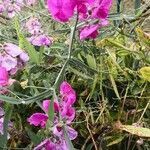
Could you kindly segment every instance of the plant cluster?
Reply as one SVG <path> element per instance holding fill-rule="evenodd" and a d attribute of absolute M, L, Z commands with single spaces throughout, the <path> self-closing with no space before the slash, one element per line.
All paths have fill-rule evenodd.
<path fill-rule="evenodd" d="M 150 84 L 150 37 L 149 32 L 143 27 L 149 13 L 149 3 L 136 1 L 135 4 L 135 14 L 129 15 L 125 14 L 122 0 L 117 0 L 117 13 L 110 13 L 114 11 L 115 3 L 111 0 L 12 0 L 0 0 L 0 148 L 12 149 L 59 150 L 71 150 L 75 149 L 88 150 L 111 150 L 115 149 L 132 150 L 149 150 L 150 146 L 148 139 L 150 136 L 149 121 L 150 107 L 150 94 L 149 90 Z"/>

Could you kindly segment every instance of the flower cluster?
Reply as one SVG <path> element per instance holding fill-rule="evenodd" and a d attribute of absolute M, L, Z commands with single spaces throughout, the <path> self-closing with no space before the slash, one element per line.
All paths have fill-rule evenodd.
<path fill-rule="evenodd" d="M 73 106 L 76 100 L 76 93 L 68 83 L 64 81 L 60 86 L 60 98 L 59 102 L 56 98 L 54 101 L 54 106 L 55 116 L 54 118 L 51 137 L 50 137 L 45 140 L 35 148 L 35 150 L 39 150 L 43 148 L 44 148 L 47 150 L 51 149 L 55 150 L 68 150 L 66 141 L 65 140 L 65 130 L 70 140 L 74 140 L 77 136 L 77 132 L 72 128 L 70 126 L 75 117 L 75 110 Z M 43 111 L 44 109 L 45 113 L 34 113 L 30 118 L 29 116 L 28 121 L 29 123 L 34 125 L 35 126 L 39 126 L 44 129 L 48 120 L 48 112 L 51 100 L 44 100 L 43 103 Z"/>
<path fill-rule="evenodd" d="M 1 45 L 0 60 L 0 67 L 2 67 L 6 68 L 6 69 L 9 73 L 13 75 L 14 74 L 26 64 L 29 59 L 29 57 L 27 53 L 21 49 L 16 45 L 11 43 L 4 43 L 5 44 Z"/>
<path fill-rule="evenodd" d="M 0 14 L 6 13 L 7 14 L 9 18 L 13 18 L 16 14 L 20 12 L 22 7 L 26 5 L 31 6 L 36 4 L 38 2 L 35 0 L 24 0 L 26 1 L 22 0 L 14 0 L 16 1 L 8 0 L 2 0 L 2 2 L 0 2 Z"/>
<path fill-rule="evenodd" d="M 86 25 L 80 29 L 80 39 L 82 40 L 91 38 L 93 39 L 97 37 L 98 35 L 98 29 L 108 24 L 107 18 L 110 8 L 112 4 L 112 0 L 62 0 L 64 1 L 56 0 L 47 0 L 48 9 L 54 19 L 61 22 L 65 22 L 69 21 L 70 18 L 73 17 L 75 10 L 79 15 L 79 20 L 87 22 L 89 19 L 91 23 L 94 20 L 92 19 L 97 19 L 97 23 L 90 24 Z"/>
<path fill-rule="evenodd" d="M 45 34 L 43 34 L 43 30 L 41 28 L 42 26 L 38 19 L 34 17 L 31 17 L 26 24 L 26 27 L 28 31 L 31 35 L 31 36 L 32 37 L 28 38 L 31 43 L 35 46 L 50 46 L 52 43 L 52 38 L 50 37 Z"/>

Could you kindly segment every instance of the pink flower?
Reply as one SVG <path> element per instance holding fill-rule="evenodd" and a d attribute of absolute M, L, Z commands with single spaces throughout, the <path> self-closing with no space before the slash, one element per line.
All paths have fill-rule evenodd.
<path fill-rule="evenodd" d="M 47 0 L 48 9 L 54 19 L 61 22 L 66 22 L 72 17 L 74 13 L 74 9 L 76 5 L 76 4 L 75 0 Z"/>
<path fill-rule="evenodd" d="M 44 35 L 33 36 L 30 38 L 29 39 L 29 40 L 33 45 L 38 46 L 50 46 L 52 43 L 52 38 L 43 34 Z"/>
<path fill-rule="evenodd" d="M 45 128 L 47 120 L 48 120 L 48 116 L 46 114 L 42 113 L 34 113 L 34 114 L 27 119 L 27 120 L 31 125 L 38 126 L 39 126 L 40 124 L 41 128 Z"/>
<path fill-rule="evenodd" d="M 0 86 L 4 86 L 8 85 L 9 78 L 8 73 L 6 69 L 7 68 L 1 67 L 0 68 Z"/>
<path fill-rule="evenodd" d="M 60 93 L 62 97 L 62 100 L 66 102 L 67 105 L 71 105 L 75 103 L 74 102 L 76 101 L 76 94 L 74 90 L 73 89 L 70 84 L 65 81 L 60 85 Z"/>
<path fill-rule="evenodd" d="M 90 25 L 83 27 L 80 31 L 80 40 L 89 39 L 90 38 L 94 39 L 98 36 L 98 32 L 99 26 L 98 24 L 93 24 L 95 25 Z"/>

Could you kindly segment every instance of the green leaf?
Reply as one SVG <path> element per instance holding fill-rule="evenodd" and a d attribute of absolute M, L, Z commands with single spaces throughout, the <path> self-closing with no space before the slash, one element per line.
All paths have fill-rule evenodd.
<path fill-rule="evenodd" d="M 140 74 L 140 77 L 144 79 L 145 81 L 149 81 L 150 83 L 150 67 L 143 67 L 139 70 Z"/>
<path fill-rule="evenodd" d="M 108 147 L 119 143 L 124 139 L 124 136 L 119 136 L 121 137 L 115 137 L 115 140 L 113 137 L 113 141 L 109 142 L 108 146 L 107 144 Z"/>
<path fill-rule="evenodd" d="M 119 95 L 116 83 L 111 73 L 109 73 L 111 83 L 112 83 L 113 88 L 116 95 L 119 100 L 121 99 Z"/>
<path fill-rule="evenodd" d="M 26 128 L 27 133 L 34 145 L 36 145 L 40 143 L 41 142 L 41 138 L 35 134 L 35 133 L 30 130 L 31 129 Z"/>
<path fill-rule="evenodd" d="M 86 56 L 87 62 L 90 67 L 94 69 L 96 69 L 96 61 L 94 57 L 94 55 L 91 55 L 87 54 Z"/>
<path fill-rule="evenodd" d="M 5 147 L 6 148 L 7 141 L 8 137 L 8 132 L 7 134 L 8 128 L 8 126 L 12 112 L 12 106 L 9 104 L 8 104 L 6 109 L 5 114 L 3 126 L 3 134 L 4 135 L 0 136 L 0 147 L 3 148 Z"/>
<path fill-rule="evenodd" d="M 47 128 L 51 127 L 53 125 L 54 115 L 54 99 L 52 98 L 51 102 L 50 100 L 50 105 L 48 111 L 48 116 L 49 118 L 47 124 Z"/>
<path fill-rule="evenodd" d="M 17 18 L 14 19 L 15 25 L 15 27 L 19 41 L 19 47 L 27 51 L 30 57 L 30 60 L 35 63 L 37 64 L 41 63 L 39 61 L 39 53 L 35 50 L 34 46 L 30 44 L 30 43 L 21 32 L 20 29 L 20 27 L 19 22 Z"/>
<path fill-rule="evenodd" d="M 131 125 L 120 125 L 119 129 L 122 130 L 123 130 L 130 133 L 134 135 L 136 135 L 140 137 L 150 138 L 150 129 L 148 128 L 138 127 Z"/>
<path fill-rule="evenodd" d="M 42 46 L 40 47 L 39 56 L 39 62 L 42 62 L 44 50 L 44 46 Z"/>
<path fill-rule="evenodd" d="M 20 101 L 19 100 L 8 96 L 0 95 L 1 102 L 2 101 L 3 101 L 13 104 L 20 104 L 22 102 Z"/>
<path fill-rule="evenodd" d="M 29 104 L 34 102 L 39 101 L 51 95 L 51 93 L 52 89 L 49 89 L 35 96 L 24 99 L 16 99 L 12 97 L 1 95 L 0 94 L 0 99 L 3 101 L 13 104 Z"/>

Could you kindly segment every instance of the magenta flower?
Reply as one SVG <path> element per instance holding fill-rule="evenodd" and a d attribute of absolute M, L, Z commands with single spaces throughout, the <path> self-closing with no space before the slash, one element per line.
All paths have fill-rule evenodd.
<path fill-rule="evenodd" d="M 66 22 L 72 17 L 74 13 L 74 9 L 76 5 L 76 4 L 75 0 L 47 0 L 48 9 L 54 19 L 61 22 Z"/>
<path fill-rule="evenodd" d="M 94 18 L 101 19 L 106 19 L 108 15 L 110 8 L 112 4 L 112 0 L 97 0 L 97 3 L 95 3 L 95 7 L 93 8 L 92 15 Z"/>
<path fill-rule="evenodd" d="M 72 105 L 76 100 L 76 96 L 75 92 L 72 88 L 70 84 L 65 81 L 60 85 L 60 91 L 61 97 L 59 98 L 63 98 L 58 102 L 57 100 L 54 100 L 54 106 L 53 106 L 55 111 L 54 114 L 54 118 L 52 130 L 52 135 L 49 140 L 48 138 L 35 147 L 34 150 L 39 150 L 43 149 L 50 150 L 69 150 L 66 141 L 64 140 L 65 138 L 65 134 L 64 129 L 65 129 L 69 139 L 72 140 L 73 140 L 77 137 L 78 133 L 74 129 L 70 127 L 71 122 L 74 120 L 75 116 L 75 110 L 72 106 Z M 41 128 L 44 128 L 45 127 L 48 120 L 48 115 L 47 115 L 51 101 L 49 100 L 44 100 L 42 106 L 43 106 L 42 109 L 46 112 L 44 113 L 35 113 L 32 115 L 27 119 L 29 123 L 35 126 L 41 126 Z M 59 119 L 58 117 L 59 115 Z"/>
<path fill-rule="evenodd" d="M 33 36 L 29 38 L 29 40 L 33 45 L 38 46 L 50 46 L 52 43 L 52 38 L 43 34 L 44 35 Z"/>
<path fill-rule="evenodd" d="M 48 118 L 48 116 L 49 115 L 45 114 L 48 113 L 50 102 L 50 100 L 44 100 L 42 106 L 43 104 L 43 109 L 46 113 L 39 113 L 35 113 L 28 118 L 27 121 L 32 125 L 37 126 L 41 126 L 41 128 L 45 128 Z M 58 111 L 58 106 L 57 102 L 54 102 L 54 107 L 55 111 Z M 55 120 L 54 121 L 55 123 Z"/>
<path fill-rule="evenodd" d="M 75 116 L 75 109 L 71 106 L 66 105 L 68 104 L 63 103 L 60 113 L 63 120 L 66 121 L 67 124 L 69 124 L 74 120 Z"/>
<path fill-rule="evenodd" d="M 0 67 L 0 88 L 3 87 L 7 89 L 2 89 L 4 88 L 0 89 L 0 94 L 6 94 L 8 92 L 7 87 L 12 85 L 16 80 L 12 79 L 9 79 L 9 76 L 7 71 L 6 68 L 2 67 Z"/>
<path fill-rule="evenodd" d="M 40 124 L 41 128 L 45 128 L 47 120 L 48 120 L 48 116 L 46 114 L 42 113 L 34 113 L 31 117 L 26 120 L 32 125 L 37 126 L 39 126 Z"/>
<path fill-rule="evenodd" d="M 99 25 L 97 24 L 93 25 L 89 25 L 84 27 L 80 30 L 80 40 L 89 39 L 91 38 L 94 39 L 98 36 L 98 33 Z"/>
<path fill-rule="evenodd" d="M 8 73 L 6 69 L 7 68 L 1 67 L 0 68 L 0 86 L 4 86 L 8 85 L 9 78 Z"/>
<path fill-rule="evenodd" d="M 76 94 L 74 90 L 73 89 L 70 84 L 68 84 L 65 80 L 60 86 L 60 93 L 62 97 L 62 100 L 66 102 L 67 105 L 71 105 L 75 103 L 74 102 L 76 101 Z"/>
<path fill-rule="evenodd" d="M 58 140 L 54 139 L 53 138 L 54 141 L 51 140 L 53 139 L 45 139 L 45 140 L 35 147 L 34 150 L 43 150 L 41 149 L 46 150 L 69 150 L 66 142 L 64 142 L 66 141 L 62 139 L 60 140 L 56 139 Z"/>
<path fill-rule="evenodd" d="M 46 113 L 48 113 L 50 104 L 50 100 L 44 100 L 43 103 L 43 108 Z M 59 111 L 59 105 L 57 100 L 54 100 L 54 111 L 57 112 Z"/>
<path fill-rule="evenodd" d="M 48 139 L 47 139 L 43 141 L 33 149 L 36 150 L 43 150 L 41 149 L 50 150 L 56 150 L 56 147 L 54 143 Z"/>

